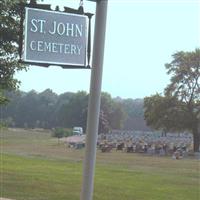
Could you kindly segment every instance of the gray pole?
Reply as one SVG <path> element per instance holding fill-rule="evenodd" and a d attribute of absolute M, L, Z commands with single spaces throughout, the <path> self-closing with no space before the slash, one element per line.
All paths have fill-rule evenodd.
<path fill-rule="evenodd" d="M 88 111 L 87 125 L 86 136 L 86 145 L 85 156 L 83 164 L 83 179 L 80 200 L 92 200 L 93 195 L 94 177 L 95 168 L 96 154 L 96 145 L 98 132 L 99 116 L 100 107 L 101 89 L 102 78 L 103 66 L 104 50 L 105 38 L 106 26 L 107 10 L 107 6 L 108 0 L 98 0 L 96 4 L 96 11 L 95 28 L 94 37 L 93 52 L 92 67 L 90 87 L 90 91 Z"/>

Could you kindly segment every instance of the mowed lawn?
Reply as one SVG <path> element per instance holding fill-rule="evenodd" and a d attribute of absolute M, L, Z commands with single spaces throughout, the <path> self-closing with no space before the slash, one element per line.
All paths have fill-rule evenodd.
<path fill-rule="evenodd" d="M 84 154 L 84 150 L 76 150 L 67 148 L 60 140 L 59 144 L 57 139 L 51 137 L 51 133 L 29 130 L 16 129 L 12 130 L 1 130 L 0 133 L 1 162 L 0 167 L 1 168 L 0 181 L 1 186 L 0 191 L 0 197 L 12 198 L 16 200 L 78 200 L 80 195 L 82 176 L 82 161 Z M 174 160 L 169 157 L 164 157 L 148 156 L 131 153 L 117 152 L 114 150 L 110 153 L 102 153 L 97 150 L 97 160 L 95 178 L 95 183 L 94 200 L 200 200 L 200 168 L 199 161 L 191 158 L 179 160 Z"/>

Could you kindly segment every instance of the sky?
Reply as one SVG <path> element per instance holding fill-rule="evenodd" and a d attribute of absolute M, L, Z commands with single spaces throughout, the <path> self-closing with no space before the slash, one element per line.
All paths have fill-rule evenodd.
<path fill-rule="evenodd" d="M 110 93 L 112 97 L 131 98 L 142 98 L 158 93 L 162 93 L 164 89 L 170 81 L 170 76 L 166 74 L 165 65 L 173 60 L 172 55 L 179 51 L 193 51 L 200 46 L 200 1 L 196 0 L 109 0 L 108 7 L 105 48 L 104 55 L 103 77 L 102 82 L 102 91 Z M 30 66 L 28 72 L 22 71 L 17 73 L 15 77 L 21 81 L 20 90 L 25 91 L 35 90 L 41 92 L 48 88 L 59 94 L 66 92 L 76 92 L 82 90 L 89 92 L 91 71 L 87 69 L 63 69 L 58 66 L 51 66 L 47 68 L 35 66 Z M 53 6 L 57 5 L 78 8 L 80 0 L 44 0 L 43 3 L 53 3 Z M 95 3 L 90 1 L 84 0 L 84 10 L 87 12 L 95 13 Z M 92 26 L 94 30 L 95 17 L 93 17 Z"/>

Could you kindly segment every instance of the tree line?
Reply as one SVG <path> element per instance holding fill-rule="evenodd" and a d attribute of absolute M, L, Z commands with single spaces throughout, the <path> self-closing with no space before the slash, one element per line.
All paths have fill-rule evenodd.
<path fill-rule="evenodd" d="M 5 105 L 1 105 L 1 120 L 9 126 L 13 127 L 36 128 L 54 128 L 56 127 L 71 128 L 75 126 L 81 126 L 85 131 L 86 127 L 89 94 L 84 91 L 80 91 L 76 93 L 68 92 L 58 95 L 50 89 L 46 89 L 46 90 L 40 93 L 33 90 L 29 92 L 15 91 L 9 92 L 7 91 L 5 95 L 9 101 L 9 103 Z M 144 118 L 143 99 L 123 99 L 119 97 L 113 99 L 110 94 L 102 91 L 101 98 L 101 103 L 99 125 L 99 133 L 101 132 L 105 133 L 113 129 L 140 130 L 146 131 L 150 129 L 145 124 Z"/>

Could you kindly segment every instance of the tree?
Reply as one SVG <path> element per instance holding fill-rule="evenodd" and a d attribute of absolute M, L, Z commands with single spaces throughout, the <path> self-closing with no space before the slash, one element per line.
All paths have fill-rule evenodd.
<path fill-rule="evenodd" d="M 145 120 L 144 119 L 144 103 L 143 99 L 135 99 L 135 100 L 128 98 L 130 99 L 127 99 L 123 100 L 122 104 L 124 112 L 126 113 L 125 119 L 123 124 L 123 128 L 127 130 L 131 130 L 132 129 L 137 130 L 150 131 L 150 129 L 146 124 Z"/>
<path fill-rule="evenodd" d="M 111 128 L 110 122 L 110 118 L 112 111 L 112 106 L 113 102 L 110 94 L 106 92 L 102 92 L 101 95 L 101 101 L 99 117 L 99 125 L 98 132 L 99 134 L 104 133 L 108 133 Z"/>
<path fill-rule="evenodd" d="M 18 62 L 19 58 L 18 52 L 19 36 L 19 35 L 15 33 L 19 33 L 20 25 L 19 26 L 20 19 L 19 15 L 20 11 L 19 2 L 26 2 L 22 0 L 21 1 L 17 0 L 2 0 L 0 4 L 0 22 L 1 20 L 0 29 L 0 104 L 4 104 L 9 100 L 5 97 L 4 92 L 6 90 L 13 90 L 17 89 L 19 85 L 19 81 L 18 80 L 14 78 L 14 73 L 17 71 L 24 69 L 25 67 Z"/>
<path fill-rule="evenodd" d="M 26 128 L 35 128 L 36 124 L 36 121 L 40 119 L 39 118 L 41 114 L 38 106 L 39 104 L 39 99 L 38 95 L 36 91 L 33 90 L 25 94 L 21 100 L 18 104 L 16 115 L 16 119 L 15 121 L 17 125 L 23 127 L 24 123 L 26 126 Z"/>
<path fill-rule="evenodd" d="M 83 127 L 84 131 L 86 129 L 87 113 L 88 98 L 88 94 L 87 93 L 83 91 L 79 91 L 72 96 L 71 97 L 67 103 L 61 107 L 62 111 L 61 115 L 64 120 L 64 122 L 63 126 L 66 127 L 71 128 L 75 126 L 78 126 Z"/>
<path fill-rule="evenodd" d="M 100 134 L 104 133 L 104 134 L 109 132 L 110 128 L 109 121 L 108 122 L 108 117 L 106 115 L 103 110 L 100 110 L 99 119 L 98 134 Z"/>
<path fill-rule="evenodd" d="M 164 93 L 164 97 L 158 94 L 150 97 L 146 97 L 144 101 L 145 117 L 147 124 L 151 126 L 156 129 L 161 129 L 165 131 L 178 131 L 189 130 L 193 134 L 194 144 L 194 151 L 197 152 L 199 151 L 200 143 L 200 131 L 199 127 L 200 121 L 200 61 L 200 49 L 197 49 L 193 52 L 177 52 L 175 55 L 174 53 L 172 62 L 165 65 L 168 75 L 171 75 L 170 84 L 165 88 Z"/>
<path fill-rule="evenodd" d="M 110 120 L 110 125 L 112 128 L 113 129 L 122 129 L 123 127 L 123 123 L 125 119 L 125 115 L 126 116 L 121 102 L 113 101 L 112 106 L 112 110 L 111 112 L 109 122 Z"/>
<path fill-rule="evenodd" d="M 146 120 L 148 125 L 155 129 L 163 131 L 163 133 L 170 131 L 185 130 L 186 128 L 182 125 L 183 120 L 187 121 L 186 118 L 187 118 L 185 114 L 182 109 L 182 107 L 180 103 L 177 99 L 177 98 L 170 96 L 162 96 L 159 94 L 157 94 L 150 97 L 146 97 L 144 100 L 145 111 L 144 116 Z M 186 123 L 187 122 L 183 123 L 186 124 Z"/>
<path fill-rule="evenodd" d="M 58 142 L 59 144 L 59 139 L 63 137 L 64 137 L 65 133 L 64 129 L 62 128 L 55 128 L 55 129 L 52 136 L 58 138 Z"/>
<path fill-rule="evenodd" d="M 42 126 L 42 128 L 50 128 L 55 127 L 56 123 L 55 115 L 56 105 L 58 97 L 52 90 L 48 89 L 46 89 L 46 90 L 38 94 L 38 98 L 37 109 L 39 113 L 40 111 L 40 115 L 38 115 L 38 119 L 40 122 Z"/>

